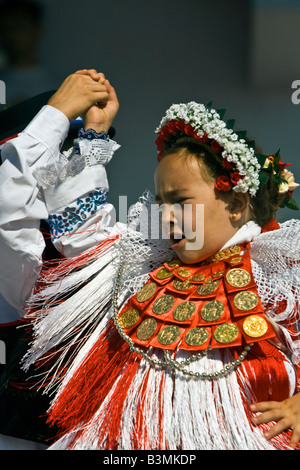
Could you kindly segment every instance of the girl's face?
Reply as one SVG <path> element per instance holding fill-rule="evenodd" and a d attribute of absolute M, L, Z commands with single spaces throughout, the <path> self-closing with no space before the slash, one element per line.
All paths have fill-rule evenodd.
<path fill-rule="evenodd" d="M 155 177 L 156 201 L 161 206 L 163 238 L 167 238 L 179 259 L 185 263 L 190 264 L 200 262 L 216 252 L 235 234 L 239 227 L 232 221 L 232 215 L 229 210 L 229 204 L 225 198 L 221 198 L 219 193 L 214 187 L 216 182 L 211 178 L 204 179 L 196 157 L 187 159 L 183 158 L 182 152 L 176 152 L 163 157 L 156 170 Z"/>

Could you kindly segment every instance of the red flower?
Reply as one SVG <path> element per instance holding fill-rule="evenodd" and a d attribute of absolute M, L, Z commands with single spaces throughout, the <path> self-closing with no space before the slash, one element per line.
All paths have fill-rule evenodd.
<path fill-rule="evenodd" d="M 207 143 L 209 139 L 208 140 L 208 136 L 206 132 L 204 132 L 204 135 L 200 138 L 198 137 L 199 140 L 203 143 Z"/>
<path fill-rule="evenodd" d="M 217 141 L 213 139 L 210 144 L 211 146 L 212 151 L 215 153 L 219 153 L 221 151 L 221 147 Z"/>
<path fill-rule="evenodd" d="M 222 163 L 225 168 L 230 170 L 233 169 L 234 165 L 231 161 L 230 163 L 226 158 L 224 159 L 223 159 Z"/>
<path fill-rule="evenodd" d="M 279 170 L 282 171 L 284 170 L 286 166 L 290 166 L 292 164 L 290 163 L 285 163 L 281 161 L 281 157 L 278 164 L 279 166 Z"/>
<path fill-rule="evenodd" d="M 233 172 L 231 175 L 231 181 L 233 185 L 236 185 L 237 184 L 239 180 L 244 178 L 245 177 L 241 175 L 237 172 Z"/>
<path fill-rule="evenodd" d="M 231 185 L 230 181 L 228 177 L 224 175 L 220 176 L 219 176 L 216 181 L 215 188 L 220 191 L 224 191 L 226 192 L 231 190 Z"/>

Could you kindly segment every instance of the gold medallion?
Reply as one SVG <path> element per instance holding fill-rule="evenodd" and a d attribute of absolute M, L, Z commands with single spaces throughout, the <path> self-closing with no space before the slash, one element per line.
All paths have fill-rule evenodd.
<path fill-rule="evenodd" d="M 259 300 L 258 295 L 251 291 L 242 291 L 235 295 L 234 300 L 234 304 L 236 308 L 243 311 L 247 311 L 252 309 L 256 307 L 258 303 Z"/>
<path fill-rule="evenodd" d="M 205 343 L 209 337 L 209 333 L 207 329 L 205 328 L 196 327 L 188 331 L 185 336 L 185 342 L 190 346 L 199 346 Z"/>
<path fill-rule="evenodd" d="M 169 271 L 167 268 L 163 267 L 157 272 L 156 277 L 157 279 L 161 280 L 169 278 L 173 276 L 173 271 Z"/>
<path fill-rule="evenodd" d="M 125 329 L 130 328 L 136 324 L 140 317 L 139 312 L 137 309 L 132 308 L 132 309 L 127 310 L 120 315 L 119 320 L 119 321 L 121 328 Z"/>
<path fill-rule="evenodd" d="M 169 261 L 168 260 L 167 265 L 171 268 L 179 267 L 181 264 L 179 260 L 174 259 Z"/>
<path fill-rule="evenodd" d="M 224 307 L 223 303 L 217 300 L 212 300 L 214 301 L 210 301 L 205 304 L 201 311 L 201 315 L 202 319 L 206 321 L 211 322 L 218 320 L 222 315 L 224 311 Z"/>
<path fill-rule="evenodd" d="M 182 302 L 175 308 L 173 312 L 173 316 L 174 320 L 181 321 L 185 321 L 189 319 L 194 313 L 196 309 L 196 305 L 192 302 Z"/>
<path fill-rule="evenodd" d="M 265 335 L 268 329 L 268 324 L 266 320 L 264 318 L 257 315 L 251 315 L 244 320 L 243 325 L 243 329 L 244 331 L 248 336 L 256 338 Z"/>
<path fill-rule="evenodd" d="M 177 326 L 173 325 L 169 325 L 161 329 L 161 330 L 158 335 L 157 339 L 160 344 L 165 345 L 170 345 L 176 341 L 179 338 L 180 334 L 180 328 Z"/>
<path fill-rule="evenodd" d="M 216 271 L 213 275 L 212 273 L 212 277 L 213 279 L 223 276 L 223 275 L 225 271 L 223 270 L 218 270 L 220 271 Z"/>
<path fill-rule="evenodd" d="M 140 324 L 137 330 L 137 338 L 142 341 L 145 341 L 152 337 L 155 332 L 157 325 L 157 321 L 153 318 L 147 318 Z"/>
<path fill-rule="evenodd" d="M 201 274 L 197 274 L 193 276 L 192 276 L 191 280 L 196 282 L 200 282 L 204 280 L 205 279 L 205 275 L 200 273 Z"/>
<path fill-rule="evenodd" d="M 218 280 L 212 281 L 212 279 L 210 278 L 206 280 L 204 284 L 200 285 L 197 289 L 197 291 L 198 295 L 202 296 L 206 296 L 211 294 L 215 291 L 216 291 L 219 286 L 220 281 Z"/>
<path fill-rule="evenodd" d="M 216 328 L 216 329 L 214 333 L 214 338 L 215 338 L 217 342 L 224 344 L 229 343 L 235 340 L 239 334 L 239 330 L 237 326 L 233 324 L 229 323 L 225 323 L 220 325 Z"/>
<path fill-rule="evenodd" d="M 176 279 L 175 281 L 174 279 L 173 286 L 174 288 L 180 291 L 183 291 L 188 290 L 191 286 L 192 288 L 192 284 L 189 283 L 188 280 L 183 281 Z"/>
<path fill-rule="evenodd" d="M 178 275 L 182 277 L 189 277 L 191 275 L 191 271 L 189 269 L 185 268 L 180 268 L 177 272 Z"/>
<path fill-rule="evenodd" d="M 159 315 L 163 314 L 167 312 L 173 307 L 175 300 L 173 296 L 169 295 L 163 295 L 154 301 L 152 308 L 153 313 Z"/>
<path fill-rule="evenodd" d="M 153 296 L 156 291 L 157 287 L 155 283 L 154 282 L 150 282 L 143 286 L 141 290 L 137 293 L 137 297 L 136 298 L 139 303 L 142 303 L 148 300 Z"/>
<path fill-rule="evenodd" d="M 238 257 L 234 257 L 229 261 L 232 265 L 240 263 L 244 260 L 243 259 L 241 256 L 236 256 Z"/>
<path fill-rule="evenodd" d="M 239 268 L 236 268 L 229 270 L 226 275 L 226 280 L 231 286 L 236 287 L 242 287 L 240 288 L 247 286 L 251 281 L 251 277 L 250 273 L 243 269 Z"/>

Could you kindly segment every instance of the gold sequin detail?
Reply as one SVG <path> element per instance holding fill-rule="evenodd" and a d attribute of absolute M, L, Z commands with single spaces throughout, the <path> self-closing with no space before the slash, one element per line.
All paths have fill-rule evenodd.
<path fill-rule="evenodd" d="M 188 288 L 192 287 L 192 284 L 189 283 L 188 280 L 181 281 L 181 280 L 176 279 L 175 281 L 174 279 L 173 286 L 174 288 L 180 291 L 184 291 L 190 289 Z"/>
<path fill-rule="evenodd" d="M 152 308 L 153 313 L 159 315 L 163 314 L 167 312 L 173 307 L 175 300 L 173 296 L 169 295 L 163 295 L 154 301 Z"/>
<path fill-rule="evenodd" d="M 153 318 L 146 318 L 140 325 L 137 330 L 137 338 L 142 341 L 145 341 L 152 337 L 155 332 L 157 325 L 157 321 Z"/>
<path fill-rule="evenodd" d="M 233 258 L 229 261 L 232 265 L 240 263 L 244 260 L 243 259 L 242 257 L 235 257 Z"/>
<path fill-rule="evenodd" d="M 211 262 L 217 261 L 221 261 L 230 257 L 233 255 L 236 255 L 241 253 L 241 249 L 239 245 L 235 245 L 224 250 L 219 251 L 209 258 L 209 261 L 213 261 Z"/>
<path fill-rule="evenodd" d="M 153 296 L 156 291 L 157 287 L 155 283 L 151 282 L 146 284 L 142 287 L 142 288 L 138 293 L 136 298 L 139 303 L 142 303 L 148 300 Z"/>
<path fill-rule="evenodd" d="M 219 325 L 216 329 L 214 333 L 214 338 L 215 338 L 217 342 L 225 344 L 233 341 L 237 338 L 239 331 L 238 327 L 236 325 L 229 323 L 226 323 Z"/>
<path fill-rule="evenodd" d="M 180 268 L 177 272 L 178 275 L 182 277 L 189 277 L 191 275 L 191 271 L 189 269 L 185 268 Z"/>
<path fill-rule="evenodd" d="M 119 318 L 119 321 L 121 328 L 125 329 L 130 328 L 136 324 L 140 317 L 139 312 L 137 309 L 129 309 L 122 313 Z"/>
<path fill-rule="evenodd" d="M 217 300 L 213 300 L 205 304 L 201 311 L 201 315 L 202 319 L 206 321 L 211 322 L 218 320 L 222 315 L 224 311 L 224 307 L 223 303 Z"/>
<path fill-rule="evenodd" d="M 206 296 L 211 294 L 215 291 L 216 291 L 219 285 L 220 281 L 218 280 L 212 281 L 212 279 L 210 278 L 206 280 L 205 283 L 199 286 L 198 285 L 197 291 L 198 295 L 202 296 Z"/>
<path fill-rule="evenodd" d="M 185 336 L 185 342 L 190 346 L 199 346 L 205 343 L 209 337 L 209 333 L 207 329 L 203 327 L 203 328 L 196 327 L 188 331 Z"/>
<path fill-rule="evenodd" d="M 229 270 L 226 275 L 226 280 L 231 286 L 236 287 L 244 287 L 248 285 L 251 281 L 251 276 L 249 272 L 243 269 L 239 268 L 235 268 L 230 270 Z"/>
<path fill-rule="evenodd" d="M 200 273 L 201 274 L 197 274 L 193 276 L 192 276 L 191 280 L 196 282 L 200 282 L 204 280 L 205 279 L 205 275 Z"/>
<path fill-rule="evenodd" d="M 161 280 L 169 278 L 173 276 L 173 271 L 170 272 L 167 268 L 163 267 L 157 272 L 156 277 L 156 278 Z"/>
<path fill-rule="evenodd" d="M 264 335 L 267 332 L 268 328 L 268 324 L 266 320 L 264 318 L 257 315 L 251 315 L 244 320 L 243 325 L 243 329 L 246 334 L 251 337 L 260 337 Z"/>
<path fill-rule="evenodd" d="M 235 296 L 233 301 L 236 308 L 240 310 L 245 311 L 251 310 L 257 306 L 258 302 L 258 297 L 254 292 L 250 291 L 243 291 L 241 292 L 240 292 Z"/>
<path fill-rule="evenodd" d="M 212 274 L 212 277 L 213 279 L 223 276 L 223 275 L 225 271 L 223 270 L 219 270 Z"/>
<path fill-rule="evenodd" d="M 157 339 L 160 344 L 165 345 L 170 345 L 176 341 L 179 338 L 180 334 L 180 328 L 177 326 L 173 325 L 169 325 L 161 329 L 161 330 L 158 335 Z"/>
<path fill-rule="evenodd" d="M 173 314 L 173 318 L 178 321 L 185 321 L 189 319 L 194 313 L 196 308 L 196 305 L 192 302 L 183 302 L 180 304 L 174 309 Z"/>
<path fill-rule="evenodd" d="M 173 260 L 175 259 L 168 261 L 167 264 L 170 268 L 177 267 L 179 267 L 181 264 L 179 260 Z"/>

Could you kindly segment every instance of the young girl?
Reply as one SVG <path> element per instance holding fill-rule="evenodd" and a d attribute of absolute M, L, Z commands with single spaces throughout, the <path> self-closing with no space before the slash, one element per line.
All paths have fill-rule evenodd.
<path fill-rule="evenodd" d="M 296 447 L 300 436 L 300 396 L 298 390 L 299 353 L 298 348 L 300 224 L 296 219 L 278 225 L 273 218 L 279 204 L 294 207 L 292 192 L 298 186 L 278 154 L 270 156 L 256 155 L 249 143 L 221 119 L 221 113 L 193 102 L 171 106 L 157 129 L 158 165 L 155 175 L 156 202 L 148 191 L 130 211 L 127 225 L 114 223 L 114 210 L 106 201 L 108 186 L 104 166 L 119 146 L 106 135 L 118 110 L 118 101 L 114 90 L 104 76 L 93 71 L 81 71 L 68 77 L 46 106 L 19 137 L 8 142 L 2 151 L 1 190 L 1 255 L 10 262 L 2 280 L 2 294 L 19 308 L 29 298 L 25 319 L 34 327 L 34 339 L 22 363 L 26 370 L 35 364 L 37 380 L 46 392 L 54 394 L 49 413 L 49 421 L 60 429 L 52 449 L 186 449 L 224 450 L 287 449 Z M 40 218 L 49 218 L 53 242 L 66 258 L 44 267 L 40 259 L 44 245 L 38 230 Z M 81 131 L 73 149 L 65 156 L 59 152 L 70 122 L 79 114 L 84 114 L 85 131 Z M 153 208 L 158 206 L 162 219 L 162 238 L 152 236 L 158 232 Z"/>

